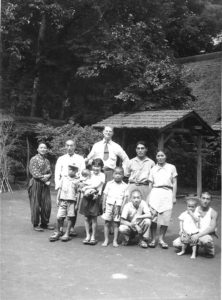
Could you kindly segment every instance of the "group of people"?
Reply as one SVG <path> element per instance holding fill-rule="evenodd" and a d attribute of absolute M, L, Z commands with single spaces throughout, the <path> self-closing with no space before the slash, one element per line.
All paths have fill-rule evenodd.
<path fill-rule="evenodd" d="M 101 216 L 104 221 L 104 241 L 101 245 L 105 247 L 109 245 L 110 231 L 113 227 L 113 247 L 119 247 L 118 241 L 119 233 L 122 237 L 122 245 L 129 245 L 135 238 L 141 248 L 155 248 L 157 241 L 157 223 L 159 226 L 158 243 L 162 249 L 169 249 L 165 237 L 171 218 L 173 205 L 176 201 L 177 183 L 177 171 L 175 166 L 166 162 L 166 152 L 162 149 L 156 150 L 156 164 L 147 155 L 147 144 L 143 141 L 138 141 L 136 145 L 136 157 L 130 160 L 120 145 L 112 141 L 113 131 L 112 127 L 105 127 L 103 131 L 103 140 L 94 144 L 91 151 L 85 159 L 80 155 L 75 153 L 75 143 L 72 139 L 65 142 L 66 154 L 58 158 L 55 168 L 55 188 L 57 192 L 57 204 L 58 208 L 57 219 L 57 230 L 48 238 L 52 242 L 60 240 L 65 242 L 77 235 L 74 229 L 78 212 L 84 216 L 86 236 L 82 242 L 87 245 L 96 245 L 97 217 Z M 217 213 L 211 206 L 211 195 L 207 192 L 203 192 L 198 206 L 196 198 L 188 198 L 186 211 L 179 216 L 180 229 L 178 238 L 173 241 L 173 245 L 181 250 L 178 255 L 184 254 L 188 245 L 193 249 L 191 258 L 195 258 L 198 246 L 203 247 L 208 255 L 215 256 L 215 250 L 213 237 L 216 231 Z M 46 144 L 40 143 L 37 150 L 38 154 L 31 159 L 30 168 L 31 178 L 28 189 L 31 211 L 31 219 L 34 230 L 39 231 L 46 229 L 52 230 L 55 228 L 49 224 L 51 210 L 50 181 L 52 174 L 49 162 L 46 158 L 47 148 Z M 122 167 L 116 165 L 118 156 L 122 162 Z M 67 217 L 67 225 L 64 231 L 64 221 Z"/>

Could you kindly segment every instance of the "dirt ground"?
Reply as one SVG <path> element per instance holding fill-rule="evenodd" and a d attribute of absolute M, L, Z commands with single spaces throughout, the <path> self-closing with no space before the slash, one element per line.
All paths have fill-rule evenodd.
<path fill-rule="evenodd" d="M 164 250 L 157 246 L 155 249 L 142 249 L 135 245 L 125 247 L 113 248 L 111 243 L 107 248 L 101 247 L 103 236 L 103 221 L 99 218 L 98 238 L 99 242 L 96 246 L 85 245 L 81 244 L 84 237 L 83 217 L 79 215 L 76 229 L 79 235 L 67 243 L 59 242 L 51 243 L 47 240 L 52 231 L 36 232 L 31 228 L 29 203 L 26 191 L 22 190 L 9 194 L 1 194 L 1 300 L 50 300 L 71 299 L 80 300 L 85 299 L 94 300 L 101 300 L 142 299 L 146 300 L 167 299 L 171 300 L 176 299 L 203 300 L 207 299 L 219 300 L 221 288 L 221 233 L 220 216 L 221 200 L 219 196 L 214 197 L 212 205 L 219 213 L 219 239 L 215 239 L 216 247 L 216 258 L 210 259 L 199 255 L 196 260 L 191 260 L 189 254 L 178 258 L 172 245 L 173 239 L 177 237 L 178 227 L 177 216 L 186 208 L 182 197 L 174 207 L 173 217 L 166 240 L 170 246 L 169 250 Z M 56 219 L 55 192 L 52 192 L 53 205 L 51 219 L 53 225 Z"/>

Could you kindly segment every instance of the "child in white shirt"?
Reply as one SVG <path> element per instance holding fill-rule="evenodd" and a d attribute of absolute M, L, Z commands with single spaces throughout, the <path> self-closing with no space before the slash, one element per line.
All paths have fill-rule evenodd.
<path fill-rule="evenodd" d="M 78 188 L 79 180 L 76 175 L 78 171 L 78 167 L 74 164 L 68 166 L 68 176 L 64 176 L 61 180 L 57 195 L 57 204 L 58 208 L 57 219 L 57 232 L 50 236 L 49 240 L 52 242 L 60 239 L 65 242 L 70 240 L 70 230 L 72 226 L 73 228 L 75 217 L 76 219 L 78 204 Z M 63 224 L 66 216 L 68 220 L 67 228 L 65 233 L 63 236 Z"/>
<path fill-rule="evenodd" d="M 184 212 L 178 217 L 180 221 L 180 232 L 179 232 L 182 245 L 182 251 L 178 253 L 177 254 L 177 255 L 181 255 L 185 254 L 185 250 L 189 244 L 192 248 L 192 252 L 191 259 L 195 259 L 196 257 L 197 246 L 197 242 L 194 243 L 192 240 L 192 235 L 198 233 L 199 231 L 199 218 L 194 215 L 195 209 L 197 204 L 197 200 L 193 198 L 190 198 L 186 200 L 187 206 L 187 210 Z"/>
<path fill-rule="evenodd" d="M 120 223 L 121 209 L 124 205 L 127 198 L 126 190 L 127 188 L 127 184 L 123 182 L 123 178 L 124 174 L 123 168 L 119 167 L 115 167 L 113 175 L 113 180 L 108 182 L 103 193 L 103 209 L 104 213 L 103 213 L 102 217 L 105 221 L 104 228 L 104 234 L 105 240 L 102 246 L 108 246 L 109 242 L 109 228 L 113 221 L 114 223 L 114 230 L 113 247 L 118 247 L 119 246 L 117 241 L 118 237 L 118 230 Z"/>

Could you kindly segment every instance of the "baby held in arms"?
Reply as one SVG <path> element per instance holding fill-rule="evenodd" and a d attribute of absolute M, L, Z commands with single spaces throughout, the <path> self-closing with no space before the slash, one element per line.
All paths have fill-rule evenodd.
<path fill-rule="evenodd" d="M 84 169 L 81 174 L 81 177 L 80 188 L 83 195 L 83 196 L 91 198 L 95 200 L 98 196 L 98 192 L 97 188 L 100 184 L 100 180 L 98 183 L 95 179 L 94 181 L 93 178 L 91 171 L 87 169 Z"/>

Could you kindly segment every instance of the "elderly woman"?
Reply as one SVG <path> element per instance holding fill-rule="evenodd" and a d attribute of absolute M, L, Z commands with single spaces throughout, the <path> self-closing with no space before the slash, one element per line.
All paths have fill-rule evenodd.
<path fill-rule="evenodd" d="M 164 249 L 168 249 L 168 244 L 164 240 L 166 232 L 170 222 L 173 205 L 176 201 L 177 181 L 177 172 L 175 166 L 166 162 L 166 153 L 162 150 L 157 150 L 156 157 L 157 163 L 151 170 L 149 176 L 149 193 L 147 199 L 153 216 L 152 220 L 151 229 L 151 242 L 149 243 L 149 247 L 154 248 L 156 245 L 156 239 L 157 223 L 160 224 L 159 241 L 159 245 Z"/>
<path fill-rule="evenodd" d="M 31 213 L 31 221 L 35 231 L 42 231 L 45 229 L 54 229 L 54 227 L 48 225 L 51 212 L 51 208 L 50 183 L 50 179 L 52 174 L 49 160 L 45 158 L 47 151 L 47 147 L 45 143 L 40 143 L 37 149 L 38 154 L 31 158 L 30 163 L 29 169 L 32 177 L 29 184 L 28 191 L 30 201 Z"/>

